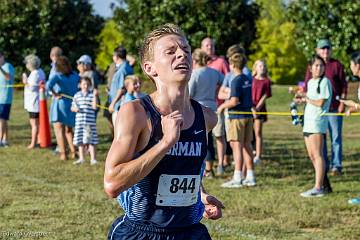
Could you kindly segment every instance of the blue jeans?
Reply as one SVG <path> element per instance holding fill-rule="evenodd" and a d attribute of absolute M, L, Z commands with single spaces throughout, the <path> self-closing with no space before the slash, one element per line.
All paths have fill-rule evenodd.
<path fill-rule="evenodd" d="M 324 147 L 323 152 L 324 158 L 326 165 L 326 170 L 328 170 L 332 168 L 337 168 L 340 172 L 342 169 L 342 133 L 343 117 L 341 116 L 328 116 L 328 128 L 330 136 L 331 144 L 331 161 L 329 161 L 327 150 L 326 136 L 325 135 L 324 143 Z"/>

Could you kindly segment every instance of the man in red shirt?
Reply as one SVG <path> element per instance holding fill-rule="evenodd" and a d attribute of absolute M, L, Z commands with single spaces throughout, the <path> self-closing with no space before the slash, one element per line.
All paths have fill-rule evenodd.
<path fill-rule="evenodd" d="M 225 119 L 223 111 L 222 113 L 218 114 L 218 121 L 215 127 L 212 132 L 216 139 L 217 151 L 219 166 L 217 171 L 218 175 L 222 175 L 224 170 L 223 171 L 223 167 L 224 163 L 228 163 L 228 159 L 226 159 L 226 150 L 227 146 L 225 138 Z M 223 74 L 224 76 L 230 71 L 229 66 L 226 60 L 222 57 L 217 56 L 215 53 L 215 43 L 213 39 L 207 37 L 202 40 L 201 45 L 201 49 L 208 54 L 211 58 L 207 65 L 207 66 L 216 70 Z M 206 173 L 213 174 L 212 169 L 213 165 L 213 161 L 206 161 Z M 217 106 L 221 105 L 225 101 L 216 98 Z M 228 148 L 231 152 L 229 145 Z M 218 95 L 216 92 L 216 96 Z"/>
<path fill-rule="evenodd" d="M 201 49 L 207 53 L 211 58 L 211 59 L 208 64 L 208 67 L 210 67 L 218 71 L 224 75 L 229 72 L 229 66 L 226 60 L 222 57 L 217 56 L 215 53 L 215 41 L 208 37 L 204 39 L 203 39 L 201 43 Z"/>
<path fill-rule="evenodd" d="M 331 58 L 332 49 L 330 40 L 326 39 L 320 39 L 317 44 L 316 50 L 316 54 L 320 56 L 326 63 L 325 68 L 325 75 L 331 82 L 333 92 L 331 104 L 329 111 L 335 113 L 340 113 L 344 112 L 344 104 L 339 101 L 341 99 L 346 98 L 347 92 L 347 83 L 345 79 L 345 74 L 343 65 L 339 61 L 335 59 Z M 327 152 L 326 137 L 324 143 L 324 157 L 326 164 L 326 168 L 331 171 L 330 174 L 333 175 L 340 175 L 342 170 L 342 126 L 343 120 L 342 116 L 328 116 L 329 125 L 328 128 L 330 136 L 331 141 L 332 157 L 330 162 L 327 156 Z M 305 78 L 305 92 L 306 90 L 307 81 L 312 78 L 309 66 L 308 66 Z"/>

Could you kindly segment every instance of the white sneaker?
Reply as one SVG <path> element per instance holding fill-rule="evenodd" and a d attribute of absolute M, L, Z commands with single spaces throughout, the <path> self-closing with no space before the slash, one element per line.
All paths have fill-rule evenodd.
<path fill-rule="evenodd" d="M 303 197 L 322 197 L 324 196 L 324 192 L 323 189 L 319 189 L 313 188 L 300 194 Z"/>
<path fill-rule="evenodd" d="M 239 181 L 232 179 L 231 180 L 222 184 L 221 187 L 226 188 L 237 188 L 242 187 L 241 179 L 240 181 Z"/>
<path fill-rule="evenodd" d="M 94 159 L 89 162 L 91 163 L 89 164 L 94 165 L 98 163 L 97 160 Z"/>
<path fill-rule="evenodd" d="M 254 186 L 256 186 L 256 182 L 255 178 L 246 178 L 242 183 L 243 185 L 251 187 Z"/>
<path fill-rule="evenodd" d="M 259 157 L 255 157 L 253 160 L 254 165 L 259 165 L 261 163 L 261 159 Z"/>
<path fill-rule="evenodd" d="M 86 161 L 84 159 L 80 159 L 78 160 L 73 162 L 74 165 L 79 165 L 84 163 Z"/>

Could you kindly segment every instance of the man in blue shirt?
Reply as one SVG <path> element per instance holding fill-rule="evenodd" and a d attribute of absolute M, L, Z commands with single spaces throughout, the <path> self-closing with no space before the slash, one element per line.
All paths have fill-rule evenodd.
<path fill-rule="evenodd" d="M 110 92 L 109 92 L 111 104 L 109 106 L 109 110 L 112 114 L 112 121 L 114 126 L 115 124 L 116 117 L 120 107 L 120 101 L 121 97 L 125 94 L 126 91 L 124 87 L 124 80 L 127 75 L 129 75 L 133 74 L 133 70 L 129 63 L 127 62 L 126 57 L 127 53 L 125 48 L 121 46 L 118 46 L 114 51 L 113 56 L 113 60 L 116 65 L 116 71 L 113 77 L 110 88 Z"/>
<path fill-rule="evenodd" d="M 230 188 L 239 187 L 243 185 L 252 186 L 256 185 L 253 167 L 253 157 L 251 145 L 253 126 L 252 114 L 239 114 L 238 112 L 252 112 L 252 82 L 242 71 L 246 63 L 246 57 L 241 53 L 235 53 L 229 57 L 230 68 L 236 77 L 232 80 L 231 85 L 230 99 L 218 107 L 218 112 L 224 111 L 224 109 L 228 109 L 229 117 L 228 122 L 229 130 L 227 136 L 227 140 L 229 141 L 232 148 L 235 165 L 234 176 L 232 180 L 223 184 L 222 187 Z M 246 167 L 246 178 L 243 180 L 244 173 L 241 172 L 243 168 L 243 162 Z"/>
<path fill-rule="evenodd" d="M 13 97 L 13 89 L 12 85 L 14 84 L 14 79 L 15 71 L 13 67 L 10 63 L 6 62 L 4 54 L 0 50 L 0 147 L 7 147 L 8 145 L 7 139 L 8 131 L 8 127 L 7 122 L 9 119 L 11 105 Z"/>

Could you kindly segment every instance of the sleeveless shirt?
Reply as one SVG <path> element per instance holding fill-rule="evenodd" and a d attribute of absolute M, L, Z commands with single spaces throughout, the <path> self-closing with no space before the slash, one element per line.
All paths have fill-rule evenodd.
<path fill-rule="evenodd" d="M 180 138 L 151 172 L 147 176 L 131 187 L 118 195 L 118 201 L 125 212 L 125 217 L 137 223 L 159 227 L 174 228 L 185 227 L 197 223 L 201 220 L 204 210 L 204 206 L 201 201 L 200 188 L 201 181 L 205 167 L 205 159 L 207 151 L 207 134 L 205 121 L 201 105 L 196 101 L 191 99 L 191 104 L 195 113 L 194 121 L 191 127 L 180 132 Z M 140 100 L 151 122 L 152 129 L 149 141 L 146 147 L 134 157 L 138 157 L 159 142 L 162 138 L 161 115 L 153 104 L 149 95 L 147 95 Z"/>

